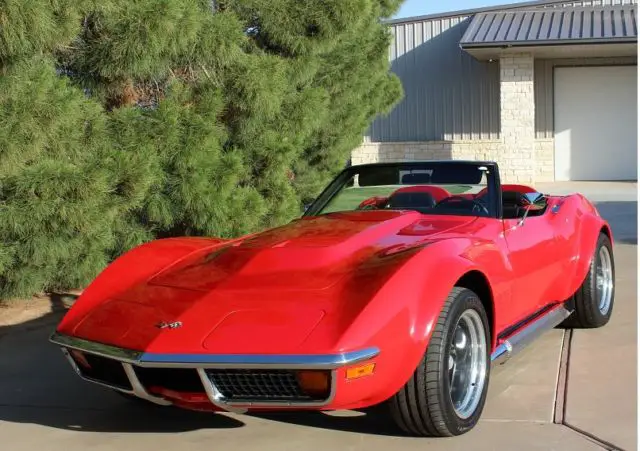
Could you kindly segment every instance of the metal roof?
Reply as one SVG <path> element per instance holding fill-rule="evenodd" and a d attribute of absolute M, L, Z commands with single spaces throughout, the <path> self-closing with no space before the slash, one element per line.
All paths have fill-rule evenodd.
<path fill-rule="evenodd" d="M 578 7 L 582 6 L 589 7 L 598 7 L 606 6 L 610 4 L 624 5 L 631 4 L 637 4 L 637 0 L 532 0 L 526 1 L 489 6 L 446 12 L 384 20 L 383 23 L 391 25 L 406 23 L 417 22 L 434 19 L 449 18 L 474 15 L 479 13 L 512 10 L 519 10 L 527 8 L 570 7 Z"/>
<path fill-rule="evenodd" d="M 615 6 L 572 8 L 556 8 L 510 11 L 500 11 L 479 13 L 474 16 L 460 42 L 460 46 L 464 49 L 486 47 L 534 46 L 538 45 L 637 42 L 636 5 L 617 5 Z"/>

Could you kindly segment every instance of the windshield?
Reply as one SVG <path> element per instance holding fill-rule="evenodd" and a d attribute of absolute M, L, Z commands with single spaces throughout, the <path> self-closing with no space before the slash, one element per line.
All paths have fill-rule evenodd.
<path fill-rule="evenodd" d="M 342 172 L 310 208 L 306 215 L 321 215 L 336 212 L 367 210 L 412 210 L 427 214 L 489 217 L 494 216 L 495 205 L 490 200 L 494 195 L 492 167 L 479 163 L 449 162 L 406 163 L 354 166 Z"/>

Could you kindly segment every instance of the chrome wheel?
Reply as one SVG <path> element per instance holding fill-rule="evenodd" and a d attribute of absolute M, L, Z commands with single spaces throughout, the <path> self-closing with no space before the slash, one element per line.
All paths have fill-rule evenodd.
<path fill-rule="evenodd" d="M 432 330 L 431 337 L 424 353 L 412 376 L 396 393 L 388 402 L 394 421 L 407 433 L 411 435 L 448 437 L 461 435 L 474 428 L 482 415 L 487 395 L 491 369 L 489 362 L 489 321 L 484 305 L 475 292 L 466 288 L 455 286 L 449 293 Z"/>
<path fill-rule="evenodd" d="M 483 322 L 479 314 L 475 310 L 469 309 L 462 313 L 456 325 L 452 342 L 449 348 L 448 363 L 448 368 L 450 395 L 455 412 L 461 419 L 466 419 L 473 415 L 481 400 L 487 372 L 487 349 L 486 334 Z"/>
<path fill-rule="evenodd" d="M 596 272 L 596 298 L 598 301 L 598 307 L 601 314 L 606 315 L 610 309 L 613 290 L 613 275 L 611 255 L 608 248 L 602 245 L 598 253 Z"/>

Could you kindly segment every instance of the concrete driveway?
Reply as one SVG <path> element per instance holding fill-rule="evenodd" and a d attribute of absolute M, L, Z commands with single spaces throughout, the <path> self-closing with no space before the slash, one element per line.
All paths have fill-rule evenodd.
<path fill-rule="evenodd" d="M 132 403 L 111 392 L 80 380 L 68 366 L 57 349 L 46 341 L 59 316 L 54 314 L 0 334 L 0 436 L 3 449 L 10 451 L 34 450 L 63 451 L 133 449 L 140 450 L 187 449 L 191 451 L 241 449 L 266 451 L 339 449 L 373 451 L 396 447 L 408 450 L 543 450 L 636 449 L 636 346 L 637 202 L 634 185 L 617 184 L 610 186 L 588 186 L 585 192 L 596 201 L 603 215 L 611 220 L 616 238 L 617 288 L 615 310 L 611 323 L 603 329 L 568 331 L 555 329 L 503 366 L 494 368 L 486 410 L 479 426 L 467 435 L 451 439 L 424 439 L 395 436 L 386 418 L 374 410 L 365 414 L 353 412 L 290 414 L 252 416 L 198 414 L 179 410 Z M 539 190 L 550 193 L 576 190 L 571 185 L 540 185 Z"/>

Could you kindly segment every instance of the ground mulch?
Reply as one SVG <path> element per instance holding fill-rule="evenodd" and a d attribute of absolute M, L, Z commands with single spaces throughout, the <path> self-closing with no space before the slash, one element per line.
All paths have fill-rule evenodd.
<path fill-rule="evenodd" d="M 39 294 L 28 299 L 4 300 L 0 300 L 0 327 L 14 326 L 33 321 L 51 314 L 65 311 L 70 307 L 81 292 L 80 290 L 75 290 L 63 293 L 45 293 Z"/>

